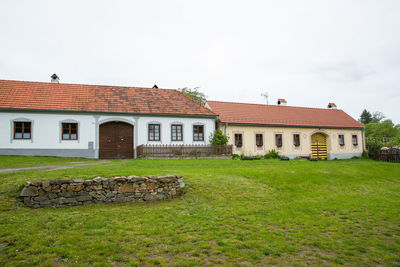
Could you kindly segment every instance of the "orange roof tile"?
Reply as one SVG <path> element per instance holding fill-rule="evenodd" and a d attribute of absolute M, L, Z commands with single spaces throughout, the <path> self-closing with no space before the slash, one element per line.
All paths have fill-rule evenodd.
<path fill-rule="evenodd" d="M 54 110 L 69 111 L 84 111 L 99 112 L 153 114 L 174 114 L 191 115 L 216 116 L 216 114 L 185 95 L 176 90 L 132 87 L 93 85 L 54 83 L 0 80 L 0 109 Z"/>
<path fill-rule="evenodd" d="M 213 111 L 219 115 L 219 120 L 224 123 L 239 124 L 265 125 L 284 126 L 311 127 L 344 128 L 364 128 L 363 125 L 341 110 L 324 109 L 287 106 L 282 106 L 258 104 L 237 103 L 213 101 L 207 101 L 208 104 Z"/>

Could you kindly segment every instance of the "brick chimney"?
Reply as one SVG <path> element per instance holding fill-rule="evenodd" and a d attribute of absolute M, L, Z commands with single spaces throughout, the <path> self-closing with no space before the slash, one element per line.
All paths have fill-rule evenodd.
<path fill-rule="evenodd" d="M 54 73 L 51 77 L 51 83 L 59 83 L 59 77 Z"/>
<path fill-rule="evenodd" d="M 337 109 L 337 108 L 336 104 L 332 102 L 333 103 L 329 103 L 328 105 L 328 109 L 338 110 Z"/>
<path fill-rule="evenodd" d="M 287 101 L 284 99 L 278 99 L 277 104 L 277 105 L 286 106 L 287 105 Z"/>

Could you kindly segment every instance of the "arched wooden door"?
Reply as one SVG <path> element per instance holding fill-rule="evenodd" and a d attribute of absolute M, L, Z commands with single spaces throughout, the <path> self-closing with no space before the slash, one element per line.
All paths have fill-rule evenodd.
<path fill-rule="evenodd" d="M 311 136 L 311 141 L 312 151 L 311 158 L 322 160 L 327 160 L 327 143 L 325 134 L 317 133 Z"/>
<path fill-rule="evenodd" d="M 122 122 L 109 122 L 100 125 L 99 134 L 99 157 L 102 159 L 109 159 L 116 158 L 120 159 L 133 158 L 134 156 L 133 131 L 133 126 L 129 124 Z"/>

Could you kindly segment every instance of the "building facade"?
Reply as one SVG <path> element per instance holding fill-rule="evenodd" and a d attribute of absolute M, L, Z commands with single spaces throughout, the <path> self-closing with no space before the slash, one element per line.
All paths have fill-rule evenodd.
<path fill-rule="evenodd" d="M 196 144 L 208 144 L 208 138 L 215 129 L 216 115 L 206 108 L 175 90 L 148 88 L 139 88 L 104 86 L 76 85 L 53 83 L 21 82 L 13 81 L 0 81 L 0 155 L 54 156 L 65 157 L 103 158 L 134 158 L 136 153 L 135 149 L 138 145 L 147 144 L 163 145 Z"/>
<path fill-rule="evenodd" d="M 208 101 L 208 105 L 214 112 L 219 114 L 219 127 L 229 138 L 229 143 L 233 145 L 233 153 L 248 155 L 263 155 L 272 149 L 290 158 L 301 157 L 310 157 L 321 159 L 343 159 L 361 156 L 365 146 L 364 137 L 364 126 L 342 111 L 335 109 L 323 109 L 268 105 Z"/>

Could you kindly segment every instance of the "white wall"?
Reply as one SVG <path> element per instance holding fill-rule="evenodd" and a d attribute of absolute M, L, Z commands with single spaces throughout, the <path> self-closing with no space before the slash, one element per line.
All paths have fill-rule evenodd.
<path fill-rule="evenodd" d="M 209 144 L 209 137 L 215 129 L 215 119 L 205 118 L 170 117 L 144 116 L 99 116 L 99 123 L 101 124 L 110 121 L 116 121 L 121 120 L 129 123 L 135 126 L 135 133 L 136 137 L 135 146 L 143 144 Z M 160 141 L 155 142 L 153 141 L 148 141 L 148 124 L 161 124 L 161 136 Z M 171 141 L 171 124 L 183 124 L 183 141 Z M 204 125 L 204 132 L 205 136 L 204 141 L 193 141 L 193 125 Z"/>
<path fill-rule="evenodd" d="M 112 115 L 95 114 L 53 113 L 0 112 L 0 154 L 45 155 L 70 156 L 97 157 L 99 145 L 99 125 L 111 121 L 120 121 L 129 123 L 134 126 L 134 146 L 142 144 L 208 144 L 210 134 L 215 130 L 215 119 L 211 118 L 166 117 L 154 116 Z M 13 139 L 13 120 L 19 120 L 22 119 L 32 121 L 32 136 L 31 140 L 17 140 Z M 61 121 L 75 121 L 79 124 L 78 131 L 79 140 L 61 140 Z M 148 141 L 148 132 L 147 125 L 150 123 L 157 123 L 161 124 L 161 140 L 158 142 L 152 142 Z M 179 142 L 171 141 L 171 124 L 181 123 L 183 126 L 183 141 Z M 193 141 L 193 125 L 204 125 L 204 141 Z M 93 147 L 93 156 L 87 156 L 80 150 L 88 150 L 92 141 Z M 56 154 L 48 152 L 47 150 L 57 150 Z M 66 154 L 67 149 L 70 153 Z M 31 151 L 27 154 L 27 150 Z"/>
<path fill-rule="evenodd" d="M 27 113 L 10 113 L 0 112 L 0 148 L 15 148 L 38 149 L 88 149 L 88 142 L 95 140 L 94 121 L 94 117 L 91 115 L 59 114 Z M 31 130 L 32 136 L 31 140 L 19 140 L 13 139 L 13 125 L 12 120 L 18 120 L 22 118 L 32 121 L 32 128 Z M 75 120 L 79 123 L 78 132 L 78 140 L 61 140 L 61 122 L 65 120 Z"/>

